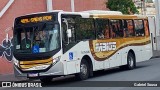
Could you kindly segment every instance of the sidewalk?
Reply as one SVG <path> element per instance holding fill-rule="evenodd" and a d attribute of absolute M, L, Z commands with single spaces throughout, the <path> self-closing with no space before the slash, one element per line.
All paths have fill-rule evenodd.
<path fill-rule="evenodd" d="M 10 74 L 4 75 L 0 74 L 0 81 L 25 81 L 29 79 L 21 77 L 16 78 L 14 75 L 15 74 Z"/>
<path fill-rule="evenodd" d="M 154 50 L 153 53 L 153 57 L 151 58 L 160 58 L 160 51 L 156 50 Z"/>

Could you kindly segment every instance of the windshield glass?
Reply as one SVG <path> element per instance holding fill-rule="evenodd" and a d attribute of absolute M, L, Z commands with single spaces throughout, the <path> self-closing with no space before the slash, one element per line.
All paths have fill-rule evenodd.
<path fill-rule="evenodd" d="M 37 24 L 27 27 L 21 26 L 16 28 L 14 34 L 15 47 L 15 51 L 18 53 L 40 53 L 52 51 L 57 49 L 60 48 L 59 31 L 59 24 L 53 23 L 52 23 L 46 22 L 48 23 L 43 23 Z"/>

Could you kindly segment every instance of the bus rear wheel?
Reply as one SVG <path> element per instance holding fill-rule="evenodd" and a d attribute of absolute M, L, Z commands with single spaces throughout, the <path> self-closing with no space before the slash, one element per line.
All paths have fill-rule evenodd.
<path fill-rule="evenodd" d="M 76 79 L 80 80 L 84 80 L 88 78 L 89 76 L 89 67 L 88 63 L 84 58 L 81 62 L 80 67 L 80 73 L 78 73 L 74 76 L 76 76 Z"/>
<path fill-rule="evenodd" d="M 119 67 L 121 68 L 119 69 L 124 70 L 131 70 L 135 68 L 136 66 L 136 61 L 135 57 L 133 53 L 129 52 L 127 58 L 127 64 Z"/>
<path fill-rule="evenodd" d="M 127 69 L 131 70 L 135 68 L 136 67 L 136 63 L 135 56 L 134 57 L 133 53 L 129 52 L 127 58 Z"/>

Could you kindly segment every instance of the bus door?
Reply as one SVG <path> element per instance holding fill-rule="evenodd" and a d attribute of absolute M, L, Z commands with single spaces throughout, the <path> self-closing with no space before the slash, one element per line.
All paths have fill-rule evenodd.
<path fill-rule="evenodd" d="M 75 34 L 75 18 L 79 17 L 79 15 L 71 15 L 63 14 L 61 18 L 62 20 L 61 24 L 62 23 L 61 27 L 62 33 L 62 43 L 63 53 L 66 57 L 67 63 L 67 70 L 68 74 L 75 73 L 76 73 L 76 68 L 72 68 L 75 67 L 76 64 L 78 59 L 77 54 L 77 52 L 78 50 L 74 48 L 73 47 L 77 44 Z"/>

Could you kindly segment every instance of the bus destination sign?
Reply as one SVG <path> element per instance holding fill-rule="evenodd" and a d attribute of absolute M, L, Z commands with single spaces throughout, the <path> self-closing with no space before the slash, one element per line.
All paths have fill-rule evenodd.
<path fill-rule="evenodd" d="M 24 24 L 29 23 L 35 23 L 45 21 L 51 21 L 52 20 L 52 16 L 50 15 L 48 16 L 42 16 L 30 18 L 21 19 L 20 22 Z"/>

